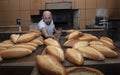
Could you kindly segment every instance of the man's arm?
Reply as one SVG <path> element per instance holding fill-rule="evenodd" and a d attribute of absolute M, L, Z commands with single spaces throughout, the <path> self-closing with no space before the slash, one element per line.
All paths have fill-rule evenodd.
<path fill-rule="evenodd" d="M 50 35 L 48 35 L 46 28 L 43 27 L 41 30 L 44 37 L 47 38 L 54 38 L 54 36 Z"/>

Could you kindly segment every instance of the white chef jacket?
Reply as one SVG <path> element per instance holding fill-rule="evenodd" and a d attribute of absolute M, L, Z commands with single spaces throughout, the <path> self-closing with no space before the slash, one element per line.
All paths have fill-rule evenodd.
<path fill-rule="evenodd" d="M 43 20 L 43 19 L 38 23 L 38 27 L 40 30 L 44 27 L 45 27 L 49 35 L 53 35 L 54 30 L 55 26 L 53 22 L 53 19 L 50 24 L 51 25 L 47 25 Z"/>

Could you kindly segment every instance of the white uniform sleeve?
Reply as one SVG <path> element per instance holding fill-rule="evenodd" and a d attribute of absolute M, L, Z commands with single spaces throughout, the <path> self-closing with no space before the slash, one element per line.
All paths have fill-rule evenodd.
<path fill-rule="evenodd" d="M 41 28 L 45 27 L 45 25 L 42 19 L 38 24 L 38 29 L 43 29 Z"/>

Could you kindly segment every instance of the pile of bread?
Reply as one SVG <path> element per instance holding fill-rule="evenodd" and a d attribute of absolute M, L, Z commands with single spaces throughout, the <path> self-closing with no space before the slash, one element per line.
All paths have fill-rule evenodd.
<path fill-rule="evenodd" d="M 114 44 L 113 40 L 108 37 L 104 36 L 102 36 L 98 38 L 97 36 L 90 34 L 81 32 L 74 30 L 70 30 L 69 29 L 68 34 L 66 37 L 67 41 L 63 44 L 63 46 L 68 47 L 73 47 L 71 48 L 75 50 L 73 51 L 78 51 L 76 52 L 82 55 L 82 56 L 89 59 L 98 60 L 105 60 L 105 58 L 110 57 L 110 58 L 113 57 L 117 57 L 118 55 L 118 54 L 115 49 L 116 48 Z M 72 49 L 70 54 L 70 52 L 65 53 L 68 55 L 72 57 L 75 56 L 75 53 L 73 53 Z M 66 58 L 71 61 L 69 58 L 70 57 Z M 77 53 L 76 55 L 78 55 Z"/>
<path fill-rule="evenodd" d="M 43 37 L 42 37 L 40 32 L 36 30 L 32 30 L 32 31 L 27 32 L 23 34 L 12 34 L 10 35 L 10 39 L 2 41 L 1 43 L 0 41 L 0 61 L 2 61 L 4 59 L 14 58 L 18 58 L 23 57 L 29 55 L 33 52 L 35 51 L 38 46 L 43 44 L 44 42 L 44 41 Z"/>
<path fill-rule="evenodd" d="M 68 48 L 64 53 L 64 51 L 61 46 L 59 42 L 51 38 L 47 38 L 49 39 L 45 39 L 44 42 L 46 46 L 44 49 L 44 51 L 41 55 L 37 55 L 36 58 L 36 64 L 39 71 L 44 75 L 103 75 L 103 73 L 98 70 L 93 68 L 83 67 L 70 67 L 66 69 L 62 63 L 65 61 L 65 56 L 67 59 L 67 60 L 78 65 L 81 65 L 83 63 L 83 59 L 82 54 L 81 54 L 76 50 L 72 48 Z"/>

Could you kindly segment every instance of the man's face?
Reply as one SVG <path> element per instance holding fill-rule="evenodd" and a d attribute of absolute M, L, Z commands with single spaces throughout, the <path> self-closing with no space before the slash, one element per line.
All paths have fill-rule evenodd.
<path fill-rule="evenodd" d="M 51 25 L 50 24 L 52 20 L 52 16 L 50 15 L 45 15 L 43 16 L 43 20 L 47 25 Z"/>

